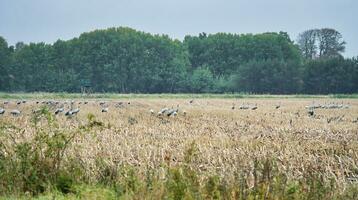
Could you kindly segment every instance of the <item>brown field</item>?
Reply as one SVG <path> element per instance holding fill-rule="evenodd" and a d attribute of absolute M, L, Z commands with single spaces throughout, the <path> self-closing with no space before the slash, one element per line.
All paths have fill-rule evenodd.
<path fill-rule="evenodd" d="M 234 180 L 238 173 L 246 173 L 248 185 L 254 184 L 254 175 L 255 161 L 259 160 L 274 159 L 278 171 L 287 175 L 290 180 L 299 180 L 304 177 L 307 172 L 321 174 L 324 180 L 335 180 L 342 191 L 348 185 L 358 180 L 358 145 L 358 100 L 352 99 L 339 100 L 335 99 L 316 100 L 317 103 L 333 102 L 349 104 L 349 108 L 335 109 L 316 109 L 314 116 L 309 116 L 305 107 L 312 103 L 313 99 L 242 99 L 238 100 L 228 99 L 195 99 L 193 103 L 189 103 L 189 99 L 127 99 L 123 105 L 119 107 L 114 106 L 122 100 L 105 100 L 109 105 L 109 113 L 102 113 L 99 104 L 99 100 L 88 100 L 88 105 L 80 104 L 81 100 L 75 100 L 75 106 L 81 109 L 77 116 L 69 118 L 61 114 L 56 116 L 59 125 L 59 129 L 69 131 L 87 123 L 89 113 L 94 114 L 95 120 L 104 124 L 91 129 L 82 129 L 81 134 L 77 134 L 73 141 L 64 154 L 66 158 L 76 159 L 85 170 L 87 178 L 95 180 L 102 175 L 98 165 L 98 159 L 110 166 L 132 166 L 137 169 L 143 174 L 150 168 L 159 172 L 163 169 L 163 163 L 173 166 L 184 164 L 184 153 L 190 144 L 195 142 L 198 150 L 190 166 L 202 176 L 217 174 L 229 182 Z M 11 116 L 8 111 L 18 106 L 13 102 L 5 107 L 7 111 L 0 119 L 1 123 L 15 125 L 22 130 L 20 134 L 16 134 L 15 141 L 30 140 L 34 129 L 30 120 L 32 111 L 39 107 L 33 100 L 17 107 L 23 113 L 19 116 Z M 179 112 L 177 116 L 157 116 L 157 112 L 164 107 L 175 107 L 179 106 Z M 241 110 L 237 108 L 243 103 L 257 104 L 258 110 Z M 154 115 L 149 112 L 150 108 L 156 111 Z M 282 104 L 278 110 L 274 107 L 278 104 Z M 235 109 L 231 108 L 234 102 Z"/>

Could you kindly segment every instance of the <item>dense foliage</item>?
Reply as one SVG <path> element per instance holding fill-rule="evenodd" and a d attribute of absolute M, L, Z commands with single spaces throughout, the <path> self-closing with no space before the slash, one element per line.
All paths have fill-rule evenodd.
<path fill-rule="evenodd" d="M 339 53 L 343 52 L 345 43 L 339 33 L 333 29 L 310 30 L 302 33 L 297 44 L 291 40 L 287 33 L 239 34 L 220 33 L 209 35 L 203 33 L 198 36 L 186 36 L 183 42 L 172 39 L 165 35 L 153 35 L 128 28 L 121 27 L 84 33 L 80 37 L 65 41 L 59 40 L 53 44 L 37 43 L 24 44 L 20 42 L 13 46 L 9 46 L 4 39 L 0 37 L 0 91 L 25 92 L 43 91 L 50 92 L 79 92 L 84 88 L 89 88 L 94 92 L 146 93 L 213 92 L 219 93 L 228 92 L 271 93 L 279 94 L 288 93 L 358 93 L 358 64 L 357 59 L 344 59 Z"/>

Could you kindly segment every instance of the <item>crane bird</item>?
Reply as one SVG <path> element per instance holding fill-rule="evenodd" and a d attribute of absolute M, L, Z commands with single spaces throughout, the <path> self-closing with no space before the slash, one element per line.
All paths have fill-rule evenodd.
<path fill-rule="evenodd" d="M 62 108 L 59 108 L 55 110 L 55 115 L 56 115 L 63 112 L 64 110 L 63 106 Z"/>
<path fill-rule="evenodd" d="M 153 115 L 154 115 L 154 111 L 155 110 L 151 109 L 148 111 Z"/>
<path fill-rule="evenodd" d="M 108 112 L 108 107 L 103 107 L 101 110 L 102 114 L 104 112 Z"/>
<path fill-rule="evenodd" d="M 315 115 L 314 114 L 314 110 L 313 109 L 309 109 L 308 111 L 308 115 L 311 116 Z"/>
<path fill-rule="evenodd" d="M 72 110 L 72 114 L 77 114 L 80 110 L 81 109 L 77 108 Z"/>
<path fill-rule="evenodd" d="M 68 110 L 65 114 L 65 116 L 72 116 L 73 115 L 72 110 Z"/>
<path fill-rule="evenodd" d="M 158 116 L 165 114 L 169 109 L 170 108 L 165 108 L 161 109 L 158 113 Z"/>
<path fill-rule="evenodd" d="M 258 108 L 256 103 L 255 105 L 251 107 L 252 110 L 256 110 Z"/>
<path fill-rule="evenodd" d="M 179 109 L 179 105 L 177 105 L 177 109 L 174 109 L 172 108 L 167 111 L 167 115 L 168 117 L 171 116 L 176 116 L 178 113 Z"/>
<path fill-rule="evenodd" d="M 19 110 L 15 109 L 10 112 L 13 116 L 17 116 L 20 115 L 21 112 Z"/>
<path fill-rule="evenodd" d="M 65 115 L 66 116 L 72 116 L 77 114 L 80 110 L 79 108 L 72 109 L 72 105 L 71 108 L 71 109 L 66 112 Z"/>
<path fill-rule="evenodd" d="M 5 113 L 5 109 L 1 108 L 0 109 L 0 115 L 1 115 Z"/>
<path fill-rule="evenodd" d="M 244 110 L 249 109 L 249 106 L 244 104 L 240 105 L 239 109 L 243 109 Z"/>
<path fill-rule="evenodd" d="M 176 109 L 170 109 L 169 111 L 168 109 L 167 115 L 168 117 L 172 116 L 176 116 L 178 111 L 178 109 L 174 110 Z"/>
<path fill-rule="evenodd" d="M 275 105 L 275 109 L 279 109 L 281 107 L 281 103 Z"/>

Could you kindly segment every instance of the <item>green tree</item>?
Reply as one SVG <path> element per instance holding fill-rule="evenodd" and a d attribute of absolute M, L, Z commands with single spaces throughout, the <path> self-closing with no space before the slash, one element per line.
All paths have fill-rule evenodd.
<path fill-rule="evenodd" d="M 236 83 L 240 91 L 258 93 L 272 93 L 277 94 L 294 93 L 299 91 L 300 85 L 300 69 L 298 63 L 291 61 L 287 62 L 280 60 L 262 60 L 256 61 L 251 61 L 241 66 L 238 72 L 236 79 Z"/>
<path fill-rule="evenodd" d="M 304 88 L 305 93 L 325 94 L 332 93 L 354 93 L 358 92 L 358 65 L 351 59 L 344 59 L 340 57 L 336 57 L 338 58 L 321 59 L 308 62 L 304 67 L 304 72 L 303 76 Z"/>
<path fill-rule="evenodd" d="M 305 59 L 327 58 L 340 56 L 344 52 L 346 43 L 343 39 L 341 33 L 334 29 L 330 28 L 323 28 L 321 29 L 313 29 L 307 30 L 299 34 L 298 40 L 298 44 L 300 48 L 301 52 Z"/>
<path fill-rule="evenodd" d="M 189 82 L 191 90 L 191 92 L 199 92 L 197 93 L 206 92 L 210 92 L 212 89 L 214 85 L 213 75 L 207 66 L 203 66 L 194 70 Z"/>
<path fill-rule="evenodd" d="M 10 79 L 9 68 L 11 56 L 11 51 L 7 43 L 4 38 L 0 37 L 0 91 L 8 91 L 9 89 L 9 83 Z"/>

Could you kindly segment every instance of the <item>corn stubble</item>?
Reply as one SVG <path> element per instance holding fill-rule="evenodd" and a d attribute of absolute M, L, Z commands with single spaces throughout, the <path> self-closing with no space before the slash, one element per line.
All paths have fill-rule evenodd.
<path fill-rule="evenodd" d="M 233 104 L 240 105 L 242 100 L 206 99 L 196 99 L 192 104 L 186 99 L 132 99 L 130 105 L 115 107 L 115 101 L 109 100 L 109 111 L 103 114 L 97 101 L 91 99 L 87 105 L 81 105 L 81 111 L 75 116 L 68 118 L 63 115 L 53 116 L 57 125 L 49 129 L 47 121 L 38 121 L 35 128 L 32 122 L 33 117 L 32 110 L 38 106 L 32 101 L 22 106 L 22 116 L 0 116 L 2 127 L 1 143 L 9 150 L 1 152 L 5 155 L 10 153 L 13 142 L 33 141 L 40 129 L 46 131 L 50 129 L 66 133 L 72 137 L 64 149 L 61 164 L 55 163 L 57 167 L 69 170 L 73 165 L 82 172 L 76 182 L 108 184 L 116 188 L 116 194 L 129 198 L 198 198 L 210 199 L 214 198 L 233 199 L 241 198 L 276 199 L 299 199 L 305 191 L 308 195 L 301 198 L 332 198 L 345 193 L 353 187 L 357 187 L 358 175 L 358 125 L 357 121 L 358 105 L 357 100 L 344 100 L 351 103 L 350 109 L 316 110 L 314 116 L 309 116 L 305 107 L 313 100 L 307 99 L 289 99 L 285 100 L 261 99 L 249 99 L 250 103 L 258 106 L 256 110 L 231 109 Z M 175 107 L 179 104 L 178 116 L 159 116 L 149 112 L 150 108 L 157 111 L 164 107 Z M 346 196 L 347 199 L 356 197 L 357 191 L 350 196 Z M 7 128 L 12 124 L 16 129 Z M 280 108 L 275 108 L 280 101 Z M 12 135 L 6 138 L 4 134 Z M 317 192 L 322 187 L 323 192 Z"/>

